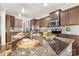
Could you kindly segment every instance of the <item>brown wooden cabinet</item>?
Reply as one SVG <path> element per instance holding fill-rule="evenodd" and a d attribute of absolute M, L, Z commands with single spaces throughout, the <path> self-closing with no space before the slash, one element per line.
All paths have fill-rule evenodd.
<path fill-rule="evenodd" d="M 79 23 L 79 6 L 78 6 L 71 8 L 67 10 L 61 12 L 60 23 L 61 26 L 74 25 L 78 25 Z"/>
<path fill-rule="evenodd" d="M 6 32 L 6 43 L 11 42 L 11 32 Z"/>
<path fill-rule="evenodd" d="M 11 28 L 15 27 L 15 17 L 10 15 L 6 15 L 6 26 L 5 24 L 6 28 L 6 43 L 12 42 L 11 41 L 11 35 L 10 28 L 13 27 Z"/>
<path fill-rule="evenodd" d="M 65 26 L 68 25 L 68 11 L 63 11 L 62 13 L 61 11 L 60 18 L 60 24 L 61 26 Z"/>
<path fill-rule="evenodd" d="M 77 11 L 78 7 L 73 8 L 69 9 L 68 13 L 69 11 L 69 25 L 74 25 L 78 24 L 78 12 Z"/>
<path fill-rule="evenodd" d="M 15 27 L 15 17 L 14 16 L 6 15 L 6 26 L 5 24 L 6 28 L 6 32 L 9 32 L 11 27 Z"/>
<path fill-rule="evenodd" d="M 72 45 L 72 55 L 79 55 L 79 36 L 77 35 L 69 35 L 65 34 L 61 34 L 58 36 L 63 37 L 73 39 L 74 39 L 74 43 Z"/>
<path fill-rule="evenodd" d="M 10 16 L 10 27 L 15 27 L 15 17 L 14 16 Z"/>
<path fill-rule="evenodd" d="M 16 19 L 15 22 L 15 28 L 22 28 L 22 20 L 18 19 Z"/>
<path fill-rule="evenodd" d="M 77 10 L 78 14 L 78 25 L 79 23 L 79 6 Z"/>
<path fill-rule="evenodd" d="M 42 27 L 43 26 L 43 22 L 41 18 L 39 21 L 39 26 Z"/>
<path fill-rule="evenodd" d="M 37 20 L 38 19 L 32 19 L 31 22 L 31 26 L 32 24 L 35 28 Z"/>
<path fill-rule="evenodd" d="M 50 19 L 48 15 L 47 17 L 40 19 L 40 27 L 48 27 L 49 25 L 49 23 Z"/>
<path fill-rule="evenodd" d="M 50 17 L 48 16 L 43 18 L 42 18 L 38 20 L 35 19 L 31 20 L 31 24 L 35 26 L 33 27 L 38 27 L 36 26 L 43 27 L 48 27 L 49 25 Z"/>
<path fill-rule="evenodd" d="M 50 13 L 50 16 L 51 20 L 59 19 L 60 15 L 59 15 L 61 10 L 57 10 L 55 11 Z"/>

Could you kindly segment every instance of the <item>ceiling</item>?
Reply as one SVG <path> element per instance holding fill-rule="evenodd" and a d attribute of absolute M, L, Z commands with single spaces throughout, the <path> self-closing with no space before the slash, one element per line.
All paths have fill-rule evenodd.
<path fill-rule="evenodd" d="M 30 19 L 35 18 L 37 18 L 38 19 L 46 16 L 50 14 L 49 13 L 58 9 L 64 9 L 62 10 L 69 8 L 73 6 L 79 5 L 79 4 L 75 3 L 48 3 L 48 5 L 47 6 L 43 6 L 42 3 L 30 3 L 32 4 L 28 3 L 1 3 L 0 6 L 1 4 L 0 8 L 1 7 L 6 10 L 6 13 L 12 15 L 16 15 L 16 16 L 20 15 L 27 18 L 32 18 Z M 25 8 L 25 13 L 23 13 L 21 12 L 23 7 Z"/>

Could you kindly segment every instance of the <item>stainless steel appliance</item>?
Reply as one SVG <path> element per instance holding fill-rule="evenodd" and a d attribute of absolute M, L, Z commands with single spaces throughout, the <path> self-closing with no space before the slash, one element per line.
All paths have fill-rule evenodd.
<path fill-rule="evenodd" d="M 49 21 L 49 26 L 52 27 L 58 27 L 59 25 L 59 19 L 57 19 Z"/>

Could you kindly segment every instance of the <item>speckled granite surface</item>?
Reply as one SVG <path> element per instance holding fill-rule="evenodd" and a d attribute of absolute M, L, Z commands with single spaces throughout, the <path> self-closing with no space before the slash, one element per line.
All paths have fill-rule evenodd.
<path fill-rule="evenodd" d="M 0 56 L 5 56 L 6 54 L 5 46 L 1 46 L 0 51 Z"/>
<path fill-rule="evenodd" d="M 41 37 L 35 37 L 40 41 L 40 45 L 39 45 L 35 47 L 30 49 L 26 48 L 17 48 L 16 50 L 12 51 L 11 52 L 8 56 L 57 56 L 57 55 L 54 49 L 52 49 L 46 40 Z M 65 42 L 69 44 L 70 44 L 74 41 L 71 39 L 58 37 L 60 40 Z M 4 49 L 2 49 L 6 46 L 2 46 L 4 47 L 0 50 L 0 56 L 6 56 L 6 50 Z M 63 53 L 65 50 L 65 49 L 61 52 Z M 71 49 L 70 47 L 69 49 Z M 14 47 L 14 49 L 15 49 L 15 48 Z"/>
<path fill-rule="evenodd" d="M 55 56 L 56 54 L 54 50 L 52 50 L 52 49 L 46 41 L 42 38 L 40 40 L 40 37 L 38 37 L 38 41 L 39 39 L 41 43 L 41 46 L 37 46 L 37 47 L 31 49 L 23 48 L 19 48 L 11 52 L 11 55 L 14 56 Z"/>

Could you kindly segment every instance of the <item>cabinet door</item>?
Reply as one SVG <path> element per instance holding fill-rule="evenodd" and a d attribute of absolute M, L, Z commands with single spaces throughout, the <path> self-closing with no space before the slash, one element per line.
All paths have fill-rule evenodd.
<path fill-rule="evenodd" d="M 6 43 L 11 42 L 11 33 L 10 32 L 6 32 Z"/>
<path fill-rule="evenodd" d="M 40 22 L 40 26 L 43 27 L 43 20 L 41 18 Z"/>
<path fill-rule="evenodd" d="M 40 20 L 39 21 L 40 27 L 48 27 L 49 25 L 50 17 L 48 16 L 44 18 L 43 18 Z"/>
<path fill-rule="evenodd" d="M 77 42 L 77 53 L 79 56 L 79 39 Z"/>
<path fill-rule="evenodd" d="M 60 18 L 60 24 L 61 26 L 65 26 L 68 25 L 68 11 L 63 11 L 62 13 L 61 11 Z"/>
<path fill-rule="evenodd" d="M 55 11 L 57 12 L 50 13 L 51 20 L 58 19 L 59 17 L 59 11 Z"/>
<path fill-rule="evenodd" d="M 18 28 L 22 28 L 22 20 L 16 19 L 15 22 L 15 27 Z"/>
<path fill-rule="evenodd" d="M 78 25 L 79 23 L 79 6 L 77 11 L 78 13 Z"/>
<path fill-rule="evenodd" d="M 6 32 L 9 32 L 10 28 L 10 16 L 8 15 L 6 15 L 6 26 L 5 24 L 6 28 Z"/>
<path fill-rule="evenodd" d="M 10 17 L 10 27 L 15 27 L 15 17 L 11 16 Z"/>
<path fill-rule="evenodd" d="M 41 18 L 39 21 L 39 27 L 41 27 Z"/>
<path fill-rule="evenodd" d="M 78 21 L 77 16 L 78 18 L 77 11 L 78 8 L 73 8 L 69 10 L 69 25 L 75 25 L 79 23 L 77 23 Z"/>

